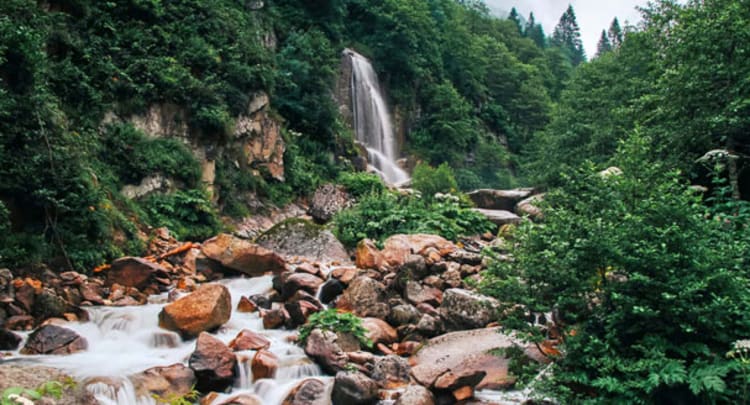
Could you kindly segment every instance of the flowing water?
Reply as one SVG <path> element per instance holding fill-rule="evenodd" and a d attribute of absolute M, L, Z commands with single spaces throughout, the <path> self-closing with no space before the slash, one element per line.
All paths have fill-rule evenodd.
<path fill-rule="evenodd" d="M 380 87 L 379 81 L 371 63 L 368 59 L 352 50 L 348 49 L 344 52 L 351 60 L 352 70 L 351 91 L 353 108 L 354 128 L 357 140 L 366 147 L 371 167 L 388 183 L 396 185 L 403 184 L 409 180 L 408 174 L 397 165 L 398 153 L 398 143 L 394 134 L 392 119 Z"/>
<path fill-rule="evenodd" d="M 167 302 L 166 294 L 151 297 L 148 305 L 128 307 L 93 307 L 89 309 L 90 323 L 71 322 L 60 325 L 76 331 L 88 340 L 89 347 L 86 351 L 64 356 L 23 356 L 17 354 L 10 360 L 45 365 L 61 369 L 79 380 L 89 382 L 87 386 L 102 404 L 123 405 L 146 405 L 157 404 L 153 397 L 137 397 L 135 388 L 127 377 L 152 367 L 186 363 L 195 346 L 195 340 L 183 341 L 178 334 L 163 329 L 158 326 L 158 314 Z M 214 403 L 219 403 L 231 396 L 244 393 L 254 394 L 266 405 L 280 404 L 292 388 L 305 378 L 314 377 L 327 381 L 331 377 L 324 377 L 318 366 L 311 362 L 300 347 L 287 340 L 294 332 L 281 330 L 265 330 L 257 313 L 242 313 L 234 311 L 229 321 L 213 334 L 227 344 L 243 329 L 248 329 L 262 334 L 272 342 L 269 350 L 279 358 L 279 368 L 274 379 L 263 379 L 253 382 L 249 364 L 255 351 L 238 352 L 238 373 L 231 394 L 221 395 Z M 264 293 L 272 287 L 270 275 L 258 278 L 225 280 L 220 282 L 228 287 L 232 297 L 232 308 L 236 308 L 241 296 Z"/>

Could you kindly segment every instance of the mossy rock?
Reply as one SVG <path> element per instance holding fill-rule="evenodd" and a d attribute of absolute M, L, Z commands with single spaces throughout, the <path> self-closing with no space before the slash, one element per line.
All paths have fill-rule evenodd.
<path fill-rule="evenodd" d="M 348 262 L 350 258 L 344 247 L 329 230 L 310 221 L 298 218 L 286 220 L 276 225 L 258 237 L 255 242 L 262 247 L 272 250 L 287 257 L 302 257 L 314 262 Z"/>

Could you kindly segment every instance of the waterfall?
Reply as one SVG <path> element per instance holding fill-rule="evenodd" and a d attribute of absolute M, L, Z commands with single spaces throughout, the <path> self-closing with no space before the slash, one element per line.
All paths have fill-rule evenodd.
<path fill-rule="evenodd" d="M 409 180 L 409 175 L 395 163 L 398 156 L 397 144 L 394 133 L 392 120 L 382 93 L 377 75 L 368 59 L 352 50 L 347 49 L 344 54 L 350 58 L 352 68 L 351 89 L 353 116 L 353 124 L 357 140 L 366 147 L 370 164 L 383 178 L 386 182 L 396 185 L 404 183 Z"/>

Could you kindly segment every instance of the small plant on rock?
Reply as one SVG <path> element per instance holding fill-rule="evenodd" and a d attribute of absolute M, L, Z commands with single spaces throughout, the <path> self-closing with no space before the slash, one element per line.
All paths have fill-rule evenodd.
<path fill-rule="evenodd" d="M 316 329 L 338 333 L 350 334 L 357 338 L 362 345 L 368 347 L 372 347 L 373 342 L 366 337 L 367 330 L 364 327 L 360 318 L 351 313 L 339 313 L 334 308 L 316 313 L 310 316 L 306 324 L 301 327 L 299 333 L 299 341 L 304 345 L 311 332 Z"/>

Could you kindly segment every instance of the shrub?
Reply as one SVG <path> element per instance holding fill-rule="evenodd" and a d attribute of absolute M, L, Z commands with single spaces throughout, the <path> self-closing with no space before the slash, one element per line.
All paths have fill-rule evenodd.
<path fill-rule="evenodd" d="M 166 227 L 173 231 L 178 239 L 184 239 L 198 241 L 204 240 L 218 233 L 222 227 L 208 197 L 203 190 L 195 190 L 178 191 L 172 194 L 153 195 L 146 198 L 143 202 L 143 206 L 152 226 Z"/>
<path fill-rule="evenodd" d="M 412 187 L 420 191 L 425 198 L 432 199 L 436 193 L 456 193 L 458 186 L 455 177 L 451 168 L 447 163 L 443 163 L 436 168 L 434 168 L 424 163 L 418 163 L 414 170 L 412 178 Z"/>
<path fill-rule="evenodd" d="M 357 338 L 362 345 L 366 347 L 372 347 L 372 342 L 366 336 L 367 331 L 362 324 L 362 320 L 358 317 L 350 313 L 340 313 L 333 309 L 317 312 L 309 317 L 307 323 L 300 328 L 299 333 L 299 341 L 304 345 L 311 332 L 315 329 L 319 329 L 332 332 L 350 334 Z"/>
<path fill-rule="evenodd" d="M 369 194 L 384 192 L 385 186 L 381 178 L 377 174 L 362 172 L 342 172 L 338 177 L 337 182 L 345 187 L 346 190 L 354 197 L 360 197 Z"/>

